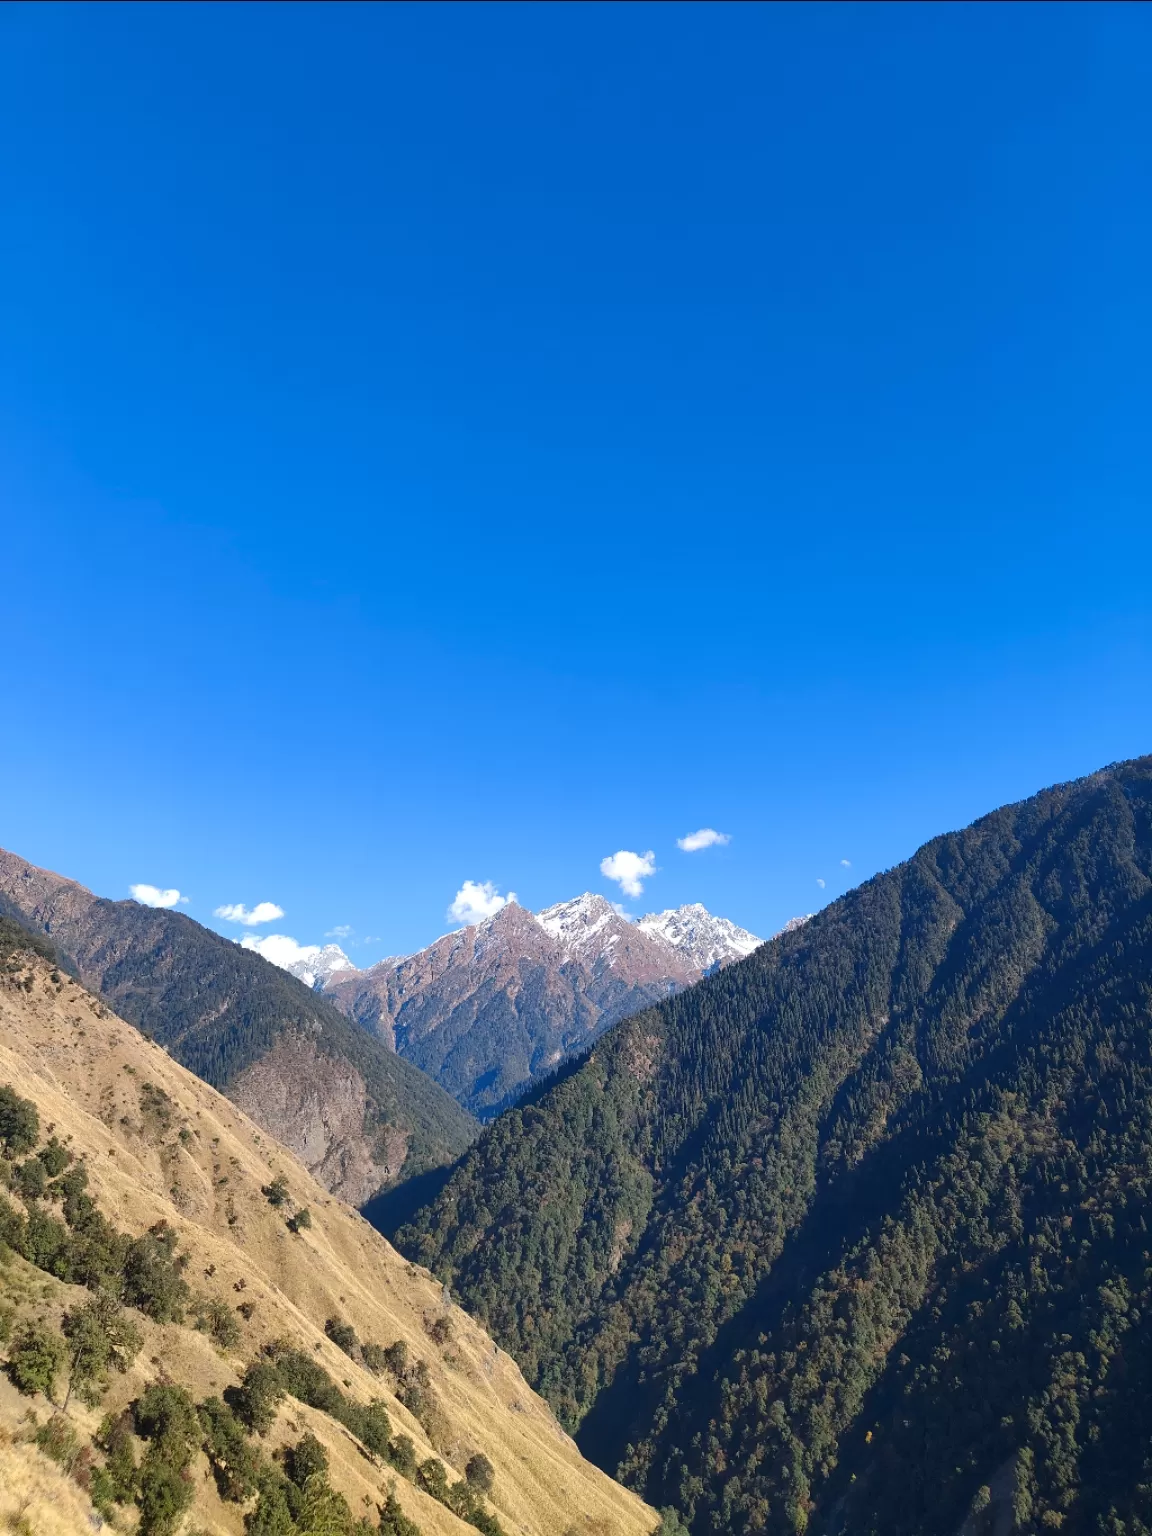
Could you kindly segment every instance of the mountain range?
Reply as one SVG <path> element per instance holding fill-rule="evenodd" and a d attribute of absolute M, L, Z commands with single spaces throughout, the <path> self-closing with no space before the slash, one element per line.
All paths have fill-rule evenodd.
<path fill-rule="evenodd" d="M 49 937 L 80 978 L 122 1016 L 163 1044 L 173 1057 L 229 1097 L 295 1153 L 327 1188 L 356 1206 L 400 1179 L 453 1160 L 471 1140 L 477 1125 L 437 1084 L 299 980 L 178 912 L 100 898 L 77 883 L 0 850 L 0 910 Z"/>
<path fill-rule="evenodd" d="M 446 935 L 413 956 L 389 958 L 365 970 L 339 969 L 326 945 L 327 964 L 314 957 L 302 963 L 324 995 L 358 1023 L 431 1076 L 472 1114 L 488 1120 L 615 1022 L 751 953 L 763 941 L 697 904 L 629 921 L 601 896 L 587 893 L 534 914 L 513 902 L 482 923 Z"/>
<path fill-rule="evenodd" d="M 696 1535 L 955 1536 L 1146 1536 L 1152 1525 L 1152 757 L 1055 787 L 934 841 L 749 956 L 608 1030 L 586 1054 L 489 1125 L 441 1187 L 396 1234 L 400 1249 L 432 1269 L 513 1355 L 590 1457 L 656 1504 L 675 1504 Z"/>

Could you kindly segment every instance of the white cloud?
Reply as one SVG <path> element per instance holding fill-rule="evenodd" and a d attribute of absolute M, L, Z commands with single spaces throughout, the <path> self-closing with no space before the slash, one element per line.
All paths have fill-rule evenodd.
<path fill-rule="evenodd" d="M 332 930 L 327 930 L 324 936 L 327 938 L 348 939 L 354 931 L 351 925 L 344 924 L 335 926 Z"/>
<path fill-rule="evenodd" d="M 240 942 L 242 948 L 256 952 L 275 965 L 286 969 L 297 962 L 306 962 L 314 959 L 320 954 L 320 945 L 301 945 L 293 938 L 282 935 L 273 934 L 265 936 L 245 935 Z"/>
<path fill-rule="evenodd" d="M 845 868 L 851 868 L 851 861 L 846 858 L 840 860 L 841 866 Z"/>
<path fill-rule="evenodd" d="M 214 909 L 214 916 L 246 926 L 256 926 L 282 918 L 285 914 L 284 910 L 273 902 L 264 901 L 259 903 L 249 911 L 243 903 L 226 904 Z"/>
<path fill-rule="evenodd" d="M 643 880 L 656 873 L 654 854 L 651 850 L 643 854 L 620 849 L 614 854 L 603 859 L 600 865 L 601 874 L 620 884 L 623 894 L 629 897 L 637 897 L 643 893 Z"/>
<path fill-rule="evenodd" d="M 505 906 L 516 901 L 516 894 L 510 891 L 506 896 L 499 893 L 492 881 L 477 882 L 465 880 L 448 910 L 448 919 L 462 925 L 478 924 L 493 916 Z"/>
<path fill-rule="evenodd" d="M 719 832 L 711 828 L 703 828 L 682 838 L 677 838 L 677 845 L 682 851 L 691 852 L 714 846 L 720 846 L 727 845 L 731 840 L 730 835 Z"/>
<path fill-rule="evenodd" d="M 824 889 L 826 885 L 825 880 L 821 878 L 817 878 L 816 883 L 820 889 Z"/>
<path fill-rule="evenodd" d="M 180 903 L 187 903 L 189 899 L 174 888 L 162 889 L 147 883 L 130 885 L 130 893 L 135 900 L 142 904 L 150 907 L 168 909 Z"/>
<path fill-rule="evenodd" d="M 611 905 L 616 914 L 630 923 L 637 921 L 633 914 L 629 913 L 621 902 L 612 902 Z"/>

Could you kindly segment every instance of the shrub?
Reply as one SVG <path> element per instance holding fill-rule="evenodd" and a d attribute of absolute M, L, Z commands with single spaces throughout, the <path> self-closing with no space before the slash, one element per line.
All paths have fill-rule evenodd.
<path fill-rule="evenodd" d="M 271 1206 L 279 1208 L 289 1200 L 289 1188 L 284 1175 L 277 1175 L 268 1186 L 263 1186 L 262 1191 Z"/>
<path fill-rule="evenodd" d="M 201 1404 L 198 1411 L 203 1437 L 203 1448 L 207 1457 L 221 1498 L 240 1503 L 256 1490 L 260 1458 L 247 1439 L 244 1428 L 231 1409 L 219 1397 L 211 1397 Z"/>
<path fill-rule="evenodd" d="M 13 1186 L 24 1200 L 38 1200 L 45 1195 L 48 1184 L 48 1175 L 42 1162 L 35 1156 L 16 1166 L 13 1172 Z"/>
<path fill-rule="evenodd" d="M 123 1299 L 129 1304 L 137 1307 L 156 1322 L 181 1322 L 191 1292 L 181 1273 L 184 1261 L 176 1257 L 177 1233 L 164 1222 L 159 1222 L 142 1237 L 130 1241 L 124 1264 Z"/>
<path fill-rule="evenodd" d="M 36 1155 L 49 1178 L 56 1179 L 66 1169 L 73 1160 L 73 1155 L 54 1135 L 50 1140 Z"/>
<path fill-rule="evenodd" d="M 439 1346 L 443 1346 L 450 1342 L 453 1336 L 453 1326 L 450 1318 L 446 1315 L 441 1315 L 430 1321 L 425 1318 L 425 1330 L 430 1338 Z"/>
<path fill-rule="evenodd" d="M 286 1388 L 277 1366 L 267 1361 L 257 1361 L 247 1368 L 238 1388 L 230 1389 L 227 1397 L 237 1415 L 250 1431 L 263 1435 L 271 1428 L 275 1420 L 278 1407 L 284 1396 Z"/>
<path fill-rule="evenodd" d="M 379 1532 L 384 1536 L 421 1536 L 421 1528 L 404 1514 L 396 1496 L 396 1486 L 394 1481 L 390 1485 L 386 1501 L 380 1512 Z"/>
<path fill-rule="evenodd" d="M 199 1437 L 199 1420 L 195 1406 L 187 1393 L 176 1385 L 155 1383 L 149 1386 L 133 1406 L 133 1415 L 136 1432 L 144 1439 L 174 1448 L 178 1446 L 190 1448 Z"/>
<path fill-rule="evenodd" d="M 388 1455 L 392 1465 L 409 1480 L 415 1477 L 418 1462 L 414 1443 L 408 1435 L 399 1435 L 391 1441 Z"/>
<path fill-rule="evenodd" d="M 261 1488 L 259 1499 L 255 1509 L 245 1516 L 244 1525 L 246 1536 L 296 1536 L 298 1528 L 293 1518 L 285 1493 L 281 1487 L 272 1482 Z"/>
<path fill-rule="evenodd" d="M 109 1370 L 125 1373 L 136 1358 L 142 1343 L 140 1332 L 129 1320 L 113 1297 L 105 1293 L 99 1293 L 84 1304 L 65 1313 L 62 1322 L 62 1330 L 69 1347 L 69 1384 L 64 1407 L 75 1390 L 88 1406 L 95 1406 L 103 1395 Z"/>
<path fill-rule="evenodd" d="M 339 1318 L 329 1318 L 325 1325 L 325 1332 L 328 1338 L 350 1357 L 356 1359 L 359 1347 L 359 1342 L 354 1328 Z"/>
<path fill-rule="evenodd" d="M 495 1478 L 495 1470 L 489 1458 L 482 1453 L 478 1453 L 470 1458 L 465 1467 L 465 1477 L 470 1487 L 484 1494 L 492 1494 Z"/>
<path fill-rule="evenodd" d="M 80 1448 L 77 1433 L 70 1423 L 60 1414 L 54 1414 L 46 1423 L 38 1428 L 34 1436 L 34 1442 L 43 1453 L 70 1472 L 74 1464 Z"/>
<path fill-rule="evenodd" d="M 447 1503 L 449 1485 L 446 1470 L 441 1461 L 433 1457 L 419 1464 L 416 1479 L 418 1486 L 442 1503 Z"/>
<path fill-rule="evenodd" d="M 193 1499 L 193 1487 L 186 1470 L 203 1432 L 195 1406 L 186 1392 L 174 1385 L 150 1385 L 133 1407 L 136 1432 L 150 1442 L 137 1478 L 137 1501 L 141 1512 L 139 1536 L 170 1536 Z"/>
<path fill-rule="evenodd" d="M 0 1147 L 5 1157 L 10 1158 L 28 1153 L 34 1149 L 39 1138 L 39 1114 L 34 1102 L 18 1097 L 10 1084 L 0 1088 Z"/>
<path fill-rule="evenodd" d="M 401 1379 L 406 1374 L 409 1364 L 409 1351 L 406 1341 L 398 1340 L 383 1351 L 384 1364 L 394 1377 Z"/>
<path fill-rule="evenodd" d="M 310 1211 L 307 1207 L 303 1207 L 288 1219 L 287 1225 L 290 1231 L 297 1234 L 312 1227 L 312 1221 Z"/>
<path fill-rule="evenodd" d="M 29 1213 L 17 1248 L 24 1258 L 37 1267 L 63 1280 L 71 1280 L 73 1275 L 72 1241 L 65 1226 L 37 1205 Z"/>
<path fill-rule="evenodd" d="M 139 1473 L 137 1499 L 140 1510 L 140 1522 L 138 1528 L 139 1536 L 168 1536 L 175 1531 L 183 1515 L 193 1501 L 194 1490 L 185 1467 L 178 1467 L 160 1457 L 154 1457 L 150 1451 L 146 1457 Z"/>
<path fill-rule="evenodd" d="M 295 1445 L 288 1448 L 285 1455 L 285 1469 L 290 1480 L 298 1487 L 303 1488 L 312 1475 L 324 1475 L 328 1472 L 329 1461 L 326 1451 L 317 1438 L 310 1433 L 305 1435 Z"/>
<path fill-rule="evenodd" d="M 42 1324 L 27 1324 L 17 1333 L 9 1351 L 8 1374 L 19 1391 L 27 1396 L 41 1393 L 51 1401 L 56 1379 L 65 1362 L 65 1343 L 58 1333 Z"/>
<path fill-rule="evenodd" d="M 200 1297 L 195 1304 L 195 1325 L 198 1330 L 207 1334 L 217 1346 L 223 1349 L 232 1349 L 239 1343 L 241 1332 L 237 1319 L 227 1304 L 218 1298 Z"/>
<path fill-rule="evenodd" d="M 386 1352 L 382 1346 L 372 1343 L 365 1343 L 361 1349 L 361 1360 L 364 1366 L 375 1374 L 381 1374 L 386 1368 Z"/>
<path fill-rule="evenodd" d="M 106 1462 L 102 1471 L 107 1484 L 108 1497 L 117 1502 L 126 1504 L 134 1498 L 137 1476 L 131 1413 L 126 1410 L 115 1417 L 106 1416 L 95 1438 L 97 1445 L 105 1452 Z"/>

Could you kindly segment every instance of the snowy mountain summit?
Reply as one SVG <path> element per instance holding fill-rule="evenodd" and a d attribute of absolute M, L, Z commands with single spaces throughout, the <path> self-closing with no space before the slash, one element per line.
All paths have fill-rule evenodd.
<path fill-rule="evenodd" d="M 714 916 L 700 902 L 642 916 L 635 925 L 650 937 L 667 944 L 681 953 L 703 974 L 708 974 L 721 966 L 748 955 L 764 941 L 726 918 Z"/>
<path fill-rule="evenodd" d="M 256 949 L 267 958 L 314 989 L 321 990 L 335 974 L 356 969 L 346 953 L 336 943 L 297 946 L 292 940 L 285 940 L 285 953 L 281 956 L 270 942 L 279 936 L 271 935 L 261 941 L 243 946 Z"/>
<path fill-rule="evenodd" d="M 577 898 L 551 906 L 535 914 L 536 920 L 558 944 L 566 958 L 602 953 L 621 919 L 610 903 L 602 896 L 587 892 Z"/>

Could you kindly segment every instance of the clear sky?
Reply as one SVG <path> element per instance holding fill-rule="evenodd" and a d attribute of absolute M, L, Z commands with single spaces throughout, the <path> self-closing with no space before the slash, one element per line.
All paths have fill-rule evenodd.
<path fill-rule="evenodd" d="M 0 7 L 0 580 L 7 683 L 0 764 L 0 844 L 117 897 L 140 881 L 184 892 L 190 914 L 235 934 L 216 906 L 271 901 L 286 914 L 263 928 L 311 943 L 344 926 L 360 964 L 435 938 L 462 881 L 489 882 L 535 908 L 593 888 L 641 912 L 697 899 L 763 934 L 996 805 L 1152 746 L 1152 9 L 1145 6 L 262 6 Z M 627 899 L 599 866 L 618 850 L 654 856 L 642 896 Z M 728 845 L 683 853 L 675 840 L 704 827 L 728 834 Z"/>

